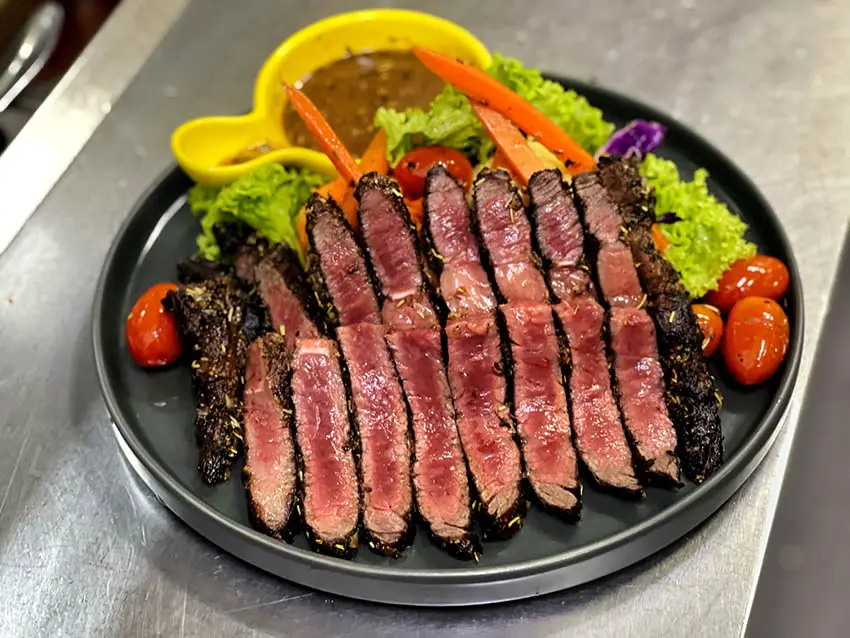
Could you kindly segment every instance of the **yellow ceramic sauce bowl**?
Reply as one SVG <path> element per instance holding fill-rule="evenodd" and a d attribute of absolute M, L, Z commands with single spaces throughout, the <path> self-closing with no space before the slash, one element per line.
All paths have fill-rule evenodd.
<path fill-rule="evenodd" d="M 465 29 L 444 19 L 414 11 L 391 9 L 374 9 L 341 14 L 321 20 L 296 33 L 279 46 L 263 65 L 255 85 L 253 111 L 247 115 L 204 117 L 184 123 L 172 134 L 172 151 L 183 170 L 197 182 L 212 186 L 225 185 L 263 164 L 271 162 L 307 167 L 330 176 L 337 174 L 329 159 L 321 152 L 291 145 L 283 128 L 283 110 L 287 100 L 282 84 L 297 82 L 320 68 L 354 53 L 394 50 L 408 50 L 415 45 L 425 46 L 483 68 L 489 64 L 491 57 L 485 46 Z M 275 149 L 244 163 L 221 165 L 247 148 L 264 143 Z"/>

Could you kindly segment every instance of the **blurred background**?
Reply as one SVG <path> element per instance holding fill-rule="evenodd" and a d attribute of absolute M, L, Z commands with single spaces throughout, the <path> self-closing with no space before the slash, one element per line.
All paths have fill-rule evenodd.
<path fill-rule="evenodd" d="M 120 0 L 58 0 L 47 2 L 43 0 L 0 0 L 0 154 L 4 150 L 84 49 L 86 45 L 107 19 Z"/>

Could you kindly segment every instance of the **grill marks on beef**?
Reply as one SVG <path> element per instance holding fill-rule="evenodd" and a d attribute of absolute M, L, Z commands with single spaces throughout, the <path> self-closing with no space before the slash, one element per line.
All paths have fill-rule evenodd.
<path fill-rule="evenodd" d="M 299 338 L 294 354 L 291 389 L 294 412 L 296 439 L 301 459 L 304 519 L 308 539 L 317 551 L 344 558 L 352 555 L 356 549 L 360 507 L 358 479 L 353 455 L 347 397 L 335 342 L 324 338 Z"/>
<path fill-rule="evenodd" d="M 378 553 L 395 556 L 408 544 L 412 534 L 411 524 L 413 505 L 410 472 L 410 445 L 408 431 L 408 415 L 400 384 L 385 341 L 385 327 L 379 324 L 361 323 L 337 328 L 337 335 L 349 372 L 355 420 L 360 442 L 360 462 L 364 523 L 369 546 Z"/>
<path fill-rule="evenodd" d="M 276 538 L 289 540 L 297 496 L 294 445 L 292 436 L 291 407 L 288 395 L 289 356 L 283 339 L 278 333 L 268 333 L 252 343 L 248 350 L 244 399 L 244 433 L 245 463 L 242 474 L 244 486 L 247 492 L 252 523 L 260 530 Z"/>
<path fill-rule="evenodd" d="M 192 353 L 192 378 L 196 407 L 195 431 L 199 452 L 199 471 L 204 481 L 211 485 L 229 480 L 232 465 L 241 448 L 243 406 L 242 402 L 243 370 L 246 353 L 246 341 L 242 329 L 242 313 L 240 296 L 232 277 L 224 276 L 196 284 L 184 285 L 175 293 L 169 293 L 167 304 L 174 313 L 178 330 L 187 350 Z"/>
<path fill-rule="evenodd" d="M 697 482 L 702 482 L 718 468 L 722 461 L 722 439 L 719 394 L 701 347 L 702 335 L 691 309 L 688 295 L 671 265 L 657 250 L 651 236 L 651 226 L 655 219 L 654 202 L 651 194 L 643 184 L 635 161 L 602 159 L 599 164 L 601 180 L 619 207 L 628 232 L 626 239 L 638 268 L 641 282 L 648 296 L 647 308 L 655 323 L 667 390 L 667 406 L 678 435 L 678 451 L 686 476 Z"/>
<path fill-rule="evenodd" d="M 514 376 L 513 403 L 528 479 L 541 504 L 576 519 L 580 509 L 580 489 L 576 456 L 572 443 L 567 401 L 561 377 L 559 351 L 550 306 L 523 302 L 501 306 L 511 344 L 512 367 Z"/>
<path fill-rule="evenodd" d="M 603 295 L 610 310 L 611 347 L 614 357 L 614 369 L 620 406 L 627 432 L 634 448 L 639 467 L 651 479 L 677 484 L 679 480 L 678 462 L 675 456 L 676 436 L 665 404 L 664 385 L 652 321 L 642 308 L 646 300 L 641 291 L 631 253 L 621 237 L 626 231 L 618 208 L 603 186 L 598 173 L 586 173 L 576 177 L 573 182 L 586 227 L 595 241 L 597 268 Z"/>
<path fill-rule="evenodd" d="M 358 184 L 356 195 L 359 201 L 359 219 L 368 254 L 385 297 L 382 313 L 389 332 L 387 337 L 410 411 L 414 440 L 414 458 L 413 479 L 418 510 L 436 542 L 458 558 L 473 559 L 478 553 L 477 541 L 470 532 L 471 514 L 467 474 L 442 353 L 442 336 L 439 322 L 429 297 L 430 288 L 417 238 L 412 232 L 407 211 L 396 184 L 387 178 L 368 173 Z"/>
<path fill-rule="evenodd" d="M 315 290 L 320 291 L 320 298 L 326 297 L 326 311 L 332 325 L 350 325 L 364 322 L 377 324 L 381 322 L 379 307 L 372 280 L 361 249 L 349 224 L 336 204 L 331 200 L 326 200 L 314 194 L 307 203 L 307 231 L 311 247 L 309 262 L 310 278 Z"/>
<path fill-rule="evenodd" d="M 293 351 L 297 338 L 317 338 L 320 333 L 313 319 L 316 314 L 312 311 L 310 302 L 313 297 L 307 291 L 303 273 L 295 255 L 287 250 L 281 250 L 262 260 L 257 267 L 256 273 L 259 286 L 260 296 L 268 309 L 274 329 L 283 334 L 288 352 Z"/>
<path fill-rule="evenodd" d="M 478 227 L 489 256 L 497 286 L 502 298 L 508 302 L 529 301 L 545 303 L 549 300 L 545 283 L 535 261 L 532 249 L 530 225 L 525 213 L 521 200 L 506 171 L 483 171 L 475 183 L 474 190 L 475 212 Z"/>

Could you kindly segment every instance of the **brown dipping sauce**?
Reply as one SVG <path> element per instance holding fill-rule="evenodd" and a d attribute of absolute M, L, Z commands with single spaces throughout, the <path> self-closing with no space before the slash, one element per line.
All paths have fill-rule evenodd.
<path fill-rule="evenodd" d="M 249 146 L 244 149 L 235 155 L 220 162 L 220 166 L 227 166 L 245 163 L 279 148 L 279 146 L 267 142 Z"/>
<path fill-rule="evenodd" d="M 375 132 L 373 121 L 376 110 L 382 106 L 398 110 L 414 107 L 427 108 L 431 101 L 443 88 L 443 82 L 431 72 L 409 51 L 380 51 L 350 56 L 320 68 L 302 81 L 302 90 L 315 104 L 353 155 L 360 156 L 368 145 Z M 288 104 L 284 108 L 283 119 L 284 129 L 292 144 L 320 150 L 293 108 Z"/>

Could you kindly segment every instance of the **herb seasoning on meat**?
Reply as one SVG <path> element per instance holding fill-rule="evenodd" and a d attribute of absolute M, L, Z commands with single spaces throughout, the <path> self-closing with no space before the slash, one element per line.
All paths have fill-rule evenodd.
<path fill-rule="evenodd" d="M 344 145 L 355 155 L 362 155 L 374 133 L 373 118 L 378 107 L 386 107 L 401 111 L 409 107 L 427 108 L 431 101 L 443 87 L 443 82 L 433 74 L 409 51 L 380 51 L 351 56 L 324 66 L 302 80 L 302 90 L 316 105 L 339 136 Z M 287 104 L 284 109 L 283 118 L 284 129 L 293 145 L 308 147 L 318 150 L 318 146 L 291 105 Z"/>

